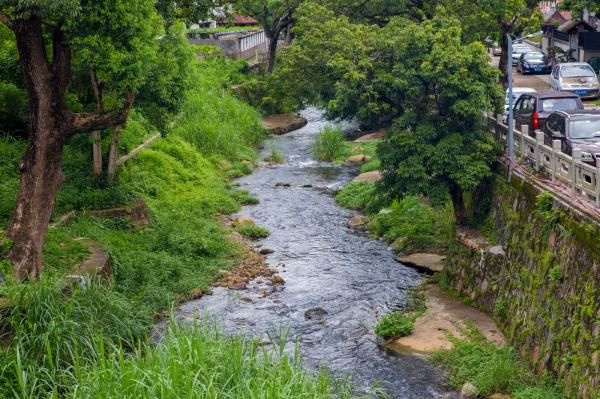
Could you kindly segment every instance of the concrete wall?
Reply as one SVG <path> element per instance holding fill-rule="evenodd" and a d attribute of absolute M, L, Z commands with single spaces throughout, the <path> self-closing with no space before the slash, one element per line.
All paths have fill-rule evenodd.
<path fill-rule="evenodd" d="M 517 177 L 513 177 L 509 185 L 505 176 L 499 176 L 494 183 L 490 211 L 485 224 L 489 245 L 464 237 L 458 239 L 451 249 L 446 269 L 442 276 L 442 284 L 494 316 L 510 342 L 538 373 L 550 372 L 561 380 L 569 397 L 600 399 L 600 230 L 596 222 L 555 201 L 539 201 L 539 190 Z"/>
<path fill-rule="evenodd" d="M 237 39 L 229 40 L 205 39 L 189 39 L 189 42 L 194 45 L 208 45 L 220 47 L 224 56 L 234 58 L 238 58 L 240 51 L 239 46 L 239 42 Z"/>

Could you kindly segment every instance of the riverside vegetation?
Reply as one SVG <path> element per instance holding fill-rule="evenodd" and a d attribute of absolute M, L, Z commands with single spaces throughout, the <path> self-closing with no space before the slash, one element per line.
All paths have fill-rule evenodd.
<path fill-rule="evenodd" d="M 246 255 L 238 245 L 227 239 L 228 230 L 220 225 L 217 216 L 237 211 L 242 204 L 257 202 L 245 192 L 231 188 L 229 178 L 249 173 L 256 154 L 255 148 L 264 138 L 259 113 L 227 93 L 226 87 L 243 78 L 244 63 L 226 61 L 218 56 L 193 65 L 183 104 L 164 136 L 119 170 L 114 184 L 110 186 L 91 177 L 88 137 L 76 137 L 67 144 L 64 157 L 66 181 L 59 193 L 54 214 L 56 218 L 72 210 L 81 211 L 64 224 L 49 230 L 44 249 L 45 272 L 40 282 L 12 285 L 10 264 L 1 263 L 8 284 L 0 289 L 0 295 L 10 300 L 11 308 L 2 309 L 1 332 L 7 345 L 0 349 L 0 397 L 121 397 L 125 394 L 140 398 L 160 393 L 161 397 L 253 397 L 266 392 L 273 398 L 328 397 L 334 388 L 343 398 L 347 389 L 338 385 L 323 373 L 316 375 L 303 371 L 299 356 L 287 357 L 277 346 L 273 351 L 259 350 L 259 342 L 241 337 L 227 337 L 213 324 L 199 324 L 183 330 L 174 321 L 165 340 L 157 346 L 148 342 L 148 334 L 155 316 L 174 303 L 210 290 L 211 284 Z M 73 239 L 84 236 L 97 242 L 111 254 L 114 276 L 109 286 L 90 281 L 82 288 L 73 287 L 67 294 L 56 282 L 89 255 L 88 247 Z M 19 182 L 17 165 L 26 145 L 17 137 L 8 135 L 0 139 L 0 223 L 6 224 L 13 208 Z M 85 211 L 127 205 L 142 198 L 150 208 L 151 220 L 146 228 L 134 228 L 123 219 L 97 219 L 86 215 Z M 121 134 L 121 152 L 129 151 L 158 129 L 142 112 L 134 111 L 128 124 Z M 247 234 L 254 237 L 267 235 L 266 230 L 257 227 Z M 3 253 L 11 244 L 0 235 Z"/>

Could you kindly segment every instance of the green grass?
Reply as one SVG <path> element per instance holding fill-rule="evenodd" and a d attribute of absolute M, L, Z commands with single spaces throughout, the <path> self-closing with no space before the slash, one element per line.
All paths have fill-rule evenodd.
<path fill-rule="evenodd" d="M 514 349 L 507 346 L 499 347 L 492 343 L 487 342 L 480 332 L 473 327 L 468 327 L 465 331 L 467 338 L 462 340 L 452 336 L 453 349 L 437 352 L 431 357 L 434 361 L 444 366 L 448 383 L 454 388 L 458 389 L 466 382 L 471 382 L 477 389 L 481 397 L 487 397 L 495 393 L 511 394 L 513 398 L 528 399 L 564 399 L 556 385 L 547 377 L 540 377 L 532 373 L 519 359 L 518 355 Z"/>
<path fill-rule="evenodd" d="M 342 399 L 351 397 L 351 390 L 347 385 L 333 380 L 324 372 L 313 374 L 304 370 L 297 350 L 290 355 L 285 353 L 283 349 L 287 334 L 281 331 L 281 339 L 272 339 L 273 349 L 263 349 L 260 341 L 239 336 L 228 336 L 212 323 L 207 322 L 197 323 L 183 327 L 172 321 L 166 338 L 156 347 L 146 344 L 141 345 L 131 356 L 119 347 L 103 347 L 95 345 L 98 361 L 89 362 L 77 352 L 81 366 L 73 368 L 70 373 L 70 385 L 65 388 L 64 397 L 77 398 L 147 398 L 151 397 L 170 398 L 217 398 L 230 399 L 247 398 L 298 399 L 302 398 L 327 399 L 334 396 Z M 31 392 L 36 380 L 21 384 L 24 398 Z"/>
<path fill-rule="evenodd" d="M 351 182 L 344 187 L 336 196 L 336 202 L 341 206 L 348 209 L 365 210 L 376 196 L 376 188 L 374 183 L 370 182 Z"/>
<path fill-rule="evenodd" d="M 284 156 L 274 143 L 271 146 L 269 155 L 264 159 L 268 162 L 272 163 L 277 164 L 283 163 L 285 161 L 285 157 Z"/>
<path fill-rule="evenodd" d="M 313 152 L 318 160 L 332 162 L 338 160 L 346 155 L 347 151 L 344 139 L 343 134 L 339 128 L 325 128 L 313 144 Z"/>

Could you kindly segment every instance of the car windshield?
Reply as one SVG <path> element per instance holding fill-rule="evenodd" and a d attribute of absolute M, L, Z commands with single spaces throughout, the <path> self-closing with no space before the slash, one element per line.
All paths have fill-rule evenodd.
<path fill-rule="evenodd" d="M 545 55 L 542 53 L 537 53 L 533 52 L 535 53 L 527 53 L 524 55 L 524 59 L 526 60 L 539 59 L 544 59 Z"/>
<path fill-rule="evenodd" d="M 579 109 L 579 103 L 576 98 L 551 98 L 547 99 L 543 99 L 541 106 L 542 107 L 541 111 L 546 112 L 551 112 L 559 110 L 570 110 Z"/>
<path fill-rule="evenodd" d="M 600 137 L 600 118 L 594 119 L 579 120 L 575 120 L 570 122 L 570 134 L 571 138 L 576 139 L 585 139 L 596 138 Z"/>
<path fill-rule="evenodd" d="M 575 66 L 569 66 L 561 68 L 561 77 L 567 77 L 565 78 L 574 77 L 595 77 L 596 75 L 592 68 L 586 65 L 577 65 Z"/>

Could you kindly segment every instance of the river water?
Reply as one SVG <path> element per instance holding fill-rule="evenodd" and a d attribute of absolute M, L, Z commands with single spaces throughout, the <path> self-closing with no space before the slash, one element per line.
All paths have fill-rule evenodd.
<path fill-rule="evenodd" d="M 397 309 L 406 303 L 409 291 L 423 280 L 417 272 L 396 262 L 384 242 L 371 239 L 346 227 L 346 222 L 355 212 L 342 209 L 335 202 L 332 192 L 342 187 L 357 173 L 356 169 L 315 161 L 310 147 L 321 130 L 328 125 L 319 110 L 309 109 L 302 114 L 310 121 L 306 127 L 283 136 L 275 137 L 266 143 L 263 155 L 269 154 L 273 145 L 286 157 L 281 165 L 258 169 L 251 175 L 238 180 L 241 186 L 260 199 L 260 205 L 245 207 L 239 215 L 254 219 L 258 225 L 268 228 L 271 234 L 259 244 L 274 251 L 266 260 L 285 280 L 285 285 L 272 287 L 260 278 L 248 285 L 248 290 L 238 292 L 216 287 L 213 294 L 181 305 L 175 314 L 182 319 L 192 318 L 206 310 L 220 321 L 229 333 L 244 332 L 253 336 L 259 336 L 276 330 L 281 326 L 290 328 L 289 339 L 291 343 L 298 337 L 306 366 L 313 369 L 325 367 L 338 377 L 349 376 L 358 391 L 366 392 L 374 384 L 385 388 L 391 398 L 414 399 L 455 397 L 443 389 L 440 371 L 423 358 L 406 355 L 398 355 L 376 345 L 372 329 L 379 315 Z M 262 299 L 260 290 L 269 290 L 270 295 Z M 277 183 L 291 184 L 290 188 L 276 187 Z"/>

